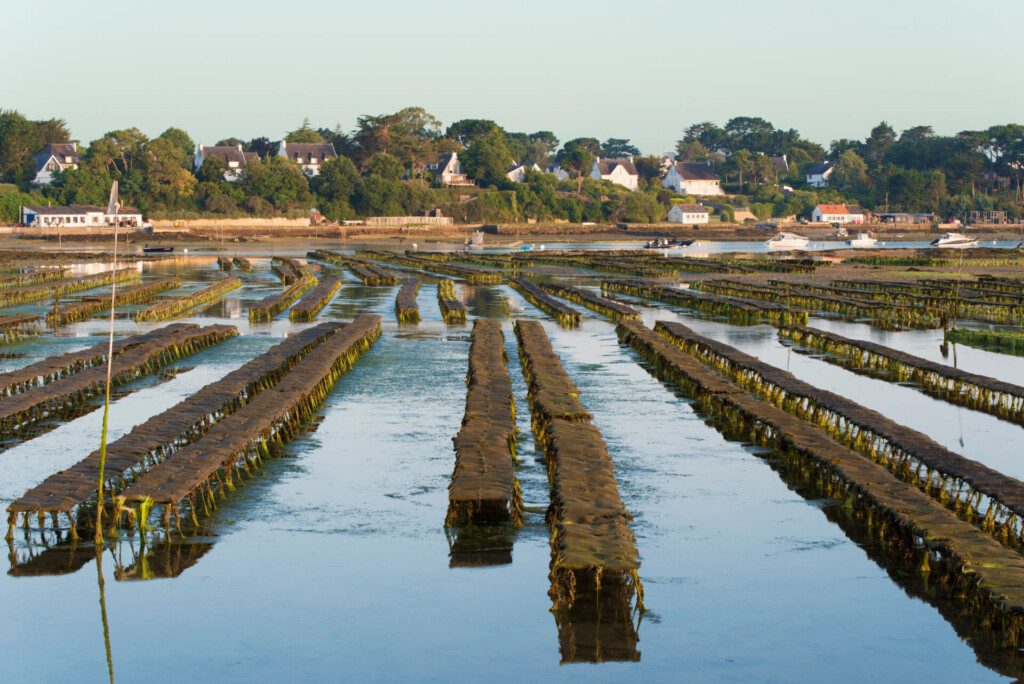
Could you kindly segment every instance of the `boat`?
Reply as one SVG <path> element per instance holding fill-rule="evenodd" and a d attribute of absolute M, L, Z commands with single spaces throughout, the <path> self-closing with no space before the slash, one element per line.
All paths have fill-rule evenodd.
<path fill-rule="evenodd" d="M 847 245 L 854 247 L 870 247 L 875 245 L 878 241 L 867 233 L 858 233 L 856 238 L 853 238 L 846 241 Z"/>
<path fill-rule="evenodd" d="M 174 252 L 175 248 L 174 246 L 161 246 L 159 245 L 151 246 L 147 244 L 142 247 L 142 252 L 145 254 L 172 253 Z"/>
<path fill-rule="evenodd" d="M 811 242 L 808 238 L 792 233 L 780 232 L 767 241 L 765 244 L 769 249 L 803 249 Z"/>
<path fill-rule="evenodd" d="M 961 249 L 975 247 L 979 244 L 979 239 L 969 237 L 961 233 L 946 233 L 929 243 L 932 247 Z"/>
<path fill-rule="evenodd" d="M 681 239 L 675 238 L 671 240 L 665 239 L 659 239 L 654 239 L 643 244 L 643 249 L 672 249 L 688 247 L 696 243 L 695 239 Z"/>

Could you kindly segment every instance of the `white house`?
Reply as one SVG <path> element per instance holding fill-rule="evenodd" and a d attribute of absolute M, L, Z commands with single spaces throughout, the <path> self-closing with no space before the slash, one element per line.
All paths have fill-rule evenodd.
<path fill-rule="evenodd" d="M 427 169 L 433 172 L 435 182 L 440 185 L 451 186 L 471 186 L 475 183 L 462 171 L 461 162 L 455 152 L 443 156 L 436 162 L 428 165 Z"/>
<path fill-rule="evenodd" d="M 114 225 L 114 215 L 107 212 L 106 207 L 86 205 L 71 205 L 67 206 L 45 207 L 22 206 L 20 212 L 20 223 L 29 227 L 101 227 Z M 117 224 L 122 227 L 140 227 L 143 223 L 142 213 L 133 208 L 123 207 L 118 211 Z"/>
<path fill-rule="evenodd" d="M 594 162 L 591 173 L 591 177 L 596 180 L 606 180 L 633 191 L 638 188 L 639 175 L 631 159 L 625 158 L 599 159 Z"/>
<path fill-rule="evenodd" d="M 321 165 L 326 161 L 338 157 L 332 143 L 296 143 L 281 141 L 278 150 L 278 155 L 300 165 L 303 171 L 309 176 L 315 176 L 319 174 Z"/>
<path fill-rule="evenodd" d="M 255 152 L 243 152 L 241 144 L 234 146 L 210 146 L 198 145 L 194 160 L 194 168 L 197 173 L 206 159 L 213 158 L 221 159 L 226 165 L 224 180 L 231 182 L 237 181 L 241 176 L 242 169 L 246 166 L 247 162 L 259 159 Z"/>
<path fill-rule="evenodd" d="M 805 173 L 805 183 L 811 187 L 820 188 L 827 186 L 834 169 L 831 161 L 826 161 L 820 163 L 814 164 L 807 169 Z"/>
<path fill-rule="evenodd" d="M 553 163 L 547 167 L 546 172 L 555 176 L 558 181 L 567 181 L 570 177 L 569 173 L 560 167 L 560 165 Z"/>
<path fill-rule="evenodd" d="M 540 172 L 541 170 L 539 166 L 535 163 L 531 165 L 519 164 L 515 164 L 507 169 L 506 177 L 513 182 L 524 182 L 526 179 L 526 175 L 527 171 L 533 171 Z"/>
<path fill-rule="evenodd" d="M 710 164 L 702 162 L 676 162 L 670 166 L 666 175 L 662 182 L 662 187 L 671 188 L 675 193 L 699 196 L 706 196 L 723 195 L 718 175 Z"/>
<path fill-rule="evenodd" d="M 77 169 L 80 161 L 79 154 L 77 150 L 77 140 L 65 143 L 54 143 L 48 144 L 34 157 L 36 174 L 32 182 L 38 185 L 47 185 L 53 181 L 55 173 L 70 169 Z"/>
<path fill-rule="evenodd" d="M 672 223 L 691 224 L 707 224 L 709 221 L 709 209 L 703 205 L 683 204 L 675 204 L 668 212 L 667 220 Z"/>
<path fill-rule="evenodd" d="M 866 219 L 866 213 L 862 208 L 856 205 L 834 204 L 819 204 L 812 211 L 811 217 L 813 222 L 832 223 L 846 223 L 857 224 L 864 223 Z"/>

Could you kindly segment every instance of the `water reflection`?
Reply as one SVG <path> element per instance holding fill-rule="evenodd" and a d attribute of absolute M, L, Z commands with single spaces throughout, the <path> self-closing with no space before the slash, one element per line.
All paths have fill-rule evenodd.
<path fill-rule="evenodd" d="M 628 662 L 639 662 L 641 654 L 637 648 L 639 619 L 635 623 L 631 600 L 634 587 L 627 581 L 613 581 L 609 578 L 603 578 L 598 592 L 596 582 L 578 582 L 575 588 L 575 597 L 571 607 L 553 611 L 556 623 L 562 664 L 575 663 L 597 663 L 617 661 Z"/>
<path fill-rule="evenodd" d="M 63 575 L 75 573 L 96 557 L 93 549 L 85 545 L 63 543 L 59 545 L 37 549 L 31 546 L 19 554 L 18 549 L 9 540 L 9 564 L 8 575 L 15 577 L 30 577 Z"/>
<path fill-rule="evenodd" d="M 833 499 L 816 469 L 806 469 L 784 460 L 772 449 L 751 448 L 754 453 L 764 459 L 790 489 L 810 502 L 828 501 L 826 505 L 818 507 L 830 522 L 834 523 L 909 596 L 923 601 L 937 610 L 940 615 L 973 650 L 980 663 L 1006 676 L 1016 678 L 1024 677 L 1024 651 L 1019 649 L 1013 635 L 1000 629 L 984 606 L 973 600 L 969 578 L 964 578 L 951 559 L 937 559 L 927 549 L 888 526 L 882 525 L 867 514 L 865 509 L 849 507 L 846 501 Z M 693 408 L 729 440 L 746 442 L 749 436 L 743 428 L 717 415 L 708 416 L 697 403 Z M 674 382 L 661 380 L 682 399 L 690 399 Z M 653 377 L 661 378 L 661 374 L 645 360 L 637 360 Z M 922 572 L 922 557 L 929 553 L 928 570 Z"/>
<path fill-rule="evenodd" d="M 213 542 L 186 541 L 166 541 L 143 545 L 136 551 L 135 546 L 129 546 L 131 560 L 127 564 L 120 558 L 115 570 L 115 578 L 120 581 L 163 579 L 169 579 L 178 577 L 187 570 L 197 564 L 203 556 L 213 548 Z"/>
<path fill-rule="evenodd" d="M 497 525 L 475 526 L 460 528 L 445 528 L 449 546 L 449 568 L 474 568 L 506 565 L 512 563 L 512 551 L 517 531 L 512 525 Z"/>

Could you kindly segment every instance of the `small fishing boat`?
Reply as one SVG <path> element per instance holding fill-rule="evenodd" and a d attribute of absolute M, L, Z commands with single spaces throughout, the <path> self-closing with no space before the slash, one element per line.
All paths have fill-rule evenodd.
<path fill-rule="evenodd" d="M 808 238 L 792 233 L 784 232 L 780 232 L 767 241 L 765 244 L 769 249 L 803 249 L 811 242 Z"/>
<path fill-rule="evenodd" d="M 145 254 L 170 253 L 174 253 L 175 247 L 173 246 L 164 246 L 156 245 L 152 246 L 147 244 L 142 247 L 142 252 Z"/>
<path fill-rule="evenodd" d="M 852 238 L 846 241 L 848 246 L 855 247 L 870 247 L 875 245 L 878 241 L 867 233 L 858 233 L 857 238 Z"/>
<path fill-rule="evenodd" d="M 687 247 L 696 243 L 695 239 L 680 239 L 676 238 L 671 240 L 665 239 L 659 239 L 654 239 L 643 244 L 643 249 L 677 249 Z"/>
<path fill-rule="evenodd" d="M 972 238 L 960 233 L 946 233 L 929 243 L 932 247 L 961 249 L 975 247 L 979 244 L 978 238 Z"/>

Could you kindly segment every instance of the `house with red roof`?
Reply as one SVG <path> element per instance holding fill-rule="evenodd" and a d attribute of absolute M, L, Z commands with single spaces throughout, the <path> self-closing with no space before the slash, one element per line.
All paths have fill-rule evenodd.
<path fill-rule="evenodd" d="M 837 204 L 818 204 L 813 210 L 811 216 L 812 222 L 835 223 L 853 223 L 855 224 L 864 223 L 866 219 L 866 211 L 857 205 Z"/>

